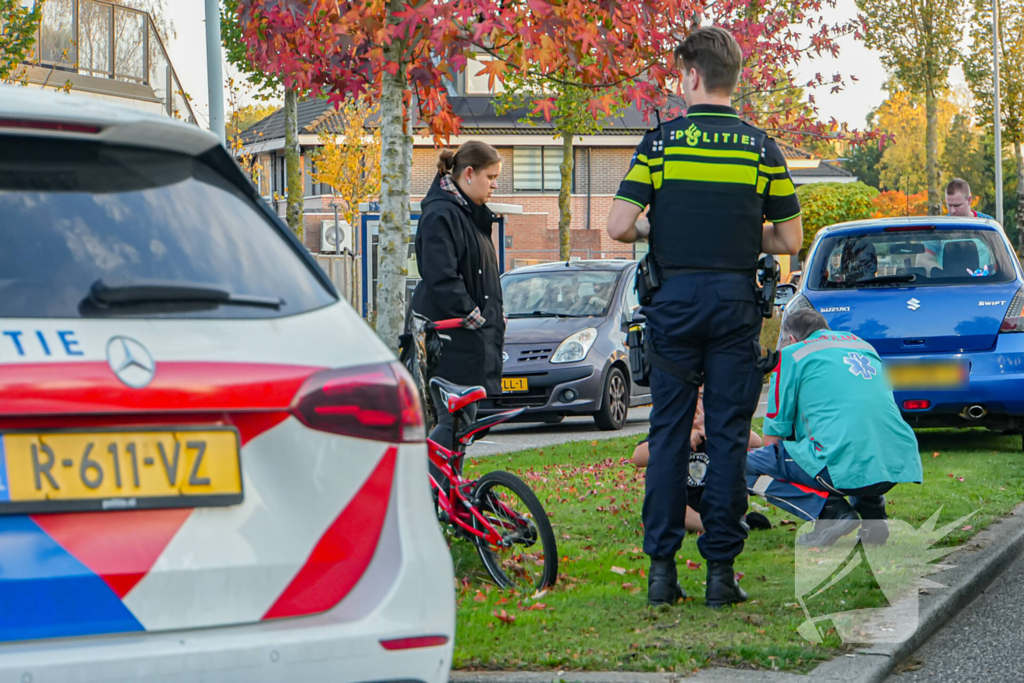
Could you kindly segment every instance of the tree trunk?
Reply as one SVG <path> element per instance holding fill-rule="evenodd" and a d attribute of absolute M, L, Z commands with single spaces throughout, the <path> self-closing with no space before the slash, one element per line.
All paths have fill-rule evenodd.
<path fill-rule="evenodd" d="M 298 95 L 295 90 L 287 89 L 285 93 L 284 105 L 285 123 L 285 145 L 284 149 L 285 157 L 287 195 L 286 222 L 299 239 L 303 239 L 304 184 L 302 174 L 297 111 Z"/>
<path fill-rule="evenodd" d="M 559 259 L 565 261 L 570 258 L 571 248 L 571 224 L 572 218 L 571 203 L 572 176 L 574 164 L 574 154 L 573 139 L 570 133 L 562 132 L 563 148 L 563 158 L 560 168 L 561 179 L 558 206 L 559 204 Z"/>
<path fill-rule="evenodd" d="M 1018 246 L 1018 253 L 1024 254 L 1024 140 L 1017 140 L 1013 145 L 1016 163 L 1017 185 L 1016 191 L 1017 203 L 1015 212 L 1016 219 Z"/>
<path fill-rule="evenodd" d="M 928 202 L 928 214 L 935 216 L 942 215 L 942 201 L 939 190 L 940 176 L 939 178 L 937 103 L 937 98 L 933 90 L 929 88 L 926 92 L 925 102 L 926 108 L 926 171 Z"/>
<path fill-rule="evenodd" d="M 405 65 L 401 63 L 393 76 L 386 69 L 383 74 L 380 104 L 381 138 L 381 212 L 379 230 L 378 265 L 378 279 L 376 295 L 376 332 L 380 339 L 395 353 L 398 349 L 398 338 L 404 328 L 408 251 L 408 234 L 410 226 L 409 201 L 411 181 L 412 138 L 408 133 L 403 104 L 403 96 L 406 86 Z M 402 42 L 396 40 L 384 49 L 384 57 L 387 63 L 400 63 L 403 47 Z M 391 15 L 404 8 L 403 0 L 389 0 L 389 11 Z"/>

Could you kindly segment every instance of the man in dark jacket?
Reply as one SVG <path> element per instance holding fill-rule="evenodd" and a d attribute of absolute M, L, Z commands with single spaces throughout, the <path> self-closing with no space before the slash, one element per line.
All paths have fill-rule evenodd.
<path fill-rule="evenodd" d="M 459 318 L 464 319 L 463 328 L 441 332 L 442 348 L 439 366 L 434 375 L 457 384 L 483 386 L 489 394 L 500 394 L 501 386 L 504 321 L 498 262 L 491 236 L 494 216 L 485 204 L 495 188 L 501 166 L 500 157 L 491 146 L 473 141 L 462 145 L 456 155 L 445 149 L 439 163 L 439 173 L 421 204 L 421 212 L 414 243 L 421 279 L 412 295 L 411 309 L 431 321 Z M 430 437 L 448 448 L 452 445 L 451 421 L 445 410 L 438 409 L 438 425 Z"/>

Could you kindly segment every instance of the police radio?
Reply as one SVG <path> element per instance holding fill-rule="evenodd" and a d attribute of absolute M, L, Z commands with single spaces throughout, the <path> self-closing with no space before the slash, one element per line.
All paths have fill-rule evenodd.
<path fill-rule="evenodd" d="M 767 254 L 761 257 L 758 264 L 757 283 L 760 288 L 762 317 L 768 319 L 772 317 L 774 308 L 777 288 L 781 275 L 780 267 L 774 256 Z"/>

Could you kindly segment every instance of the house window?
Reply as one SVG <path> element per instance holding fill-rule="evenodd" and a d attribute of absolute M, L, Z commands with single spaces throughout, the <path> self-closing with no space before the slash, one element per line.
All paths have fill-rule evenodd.
<path fill-rule="evenodd" d="M 489 76 L 486 74 L 476 75 L 483 69 L 485 64 L 493 60 L 488 57 L 480 56 L 479 59 L 468 58 L 465 70 L 465 91 L 466 95 L 493 95 L 503 91 L 503 86 L 496 78 L 494 84 L 494 88 L 489 88 Z"/>
<path fill-rule="evenodd" d="M 515 147 L 513 151 L 513 183 L 515 191 L 530 191 L 555 192 L 559 190 L 561 184 L 560 165 L 562 161 L 563 151 L 561 147 L 550 146 L 548 147 Z"/>

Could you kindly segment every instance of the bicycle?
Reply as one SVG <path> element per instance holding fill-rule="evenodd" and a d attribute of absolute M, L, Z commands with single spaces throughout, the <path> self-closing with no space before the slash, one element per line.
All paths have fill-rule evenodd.
<path fill-rule="evenodd" d="M 473 543 L 487 572 L 498 586 L 505 589 L 541 590 L 554 585 L 557 579 L 558 558 L 556 540 L 546 512 L 531 488 L 520 478 L 509 472 L 492 471 L 475 480 L 467 480 L 462 476 L 466 448 L 492 428 L 521 414 L 523 409 L 502 412 L 474 421 L 469 421 L 466 409 L 486 397 L 486 390 L 479 386 L 459 386 L 436 376 L 425 382 L 429 363 L 426 337 L 433 332 L 460 327 L 463 320 L 455 319 L 433 322 L 414 315 L 410 342 L 409 367 L 428 411 L 431 403 L 439 410 L 445 409 L 452 415 L 454 442 L 449 447 L 427 438 L 429 462 L 431 466 L 430 481 L 439 522 L 450 526 L 456 536 Z"/>

